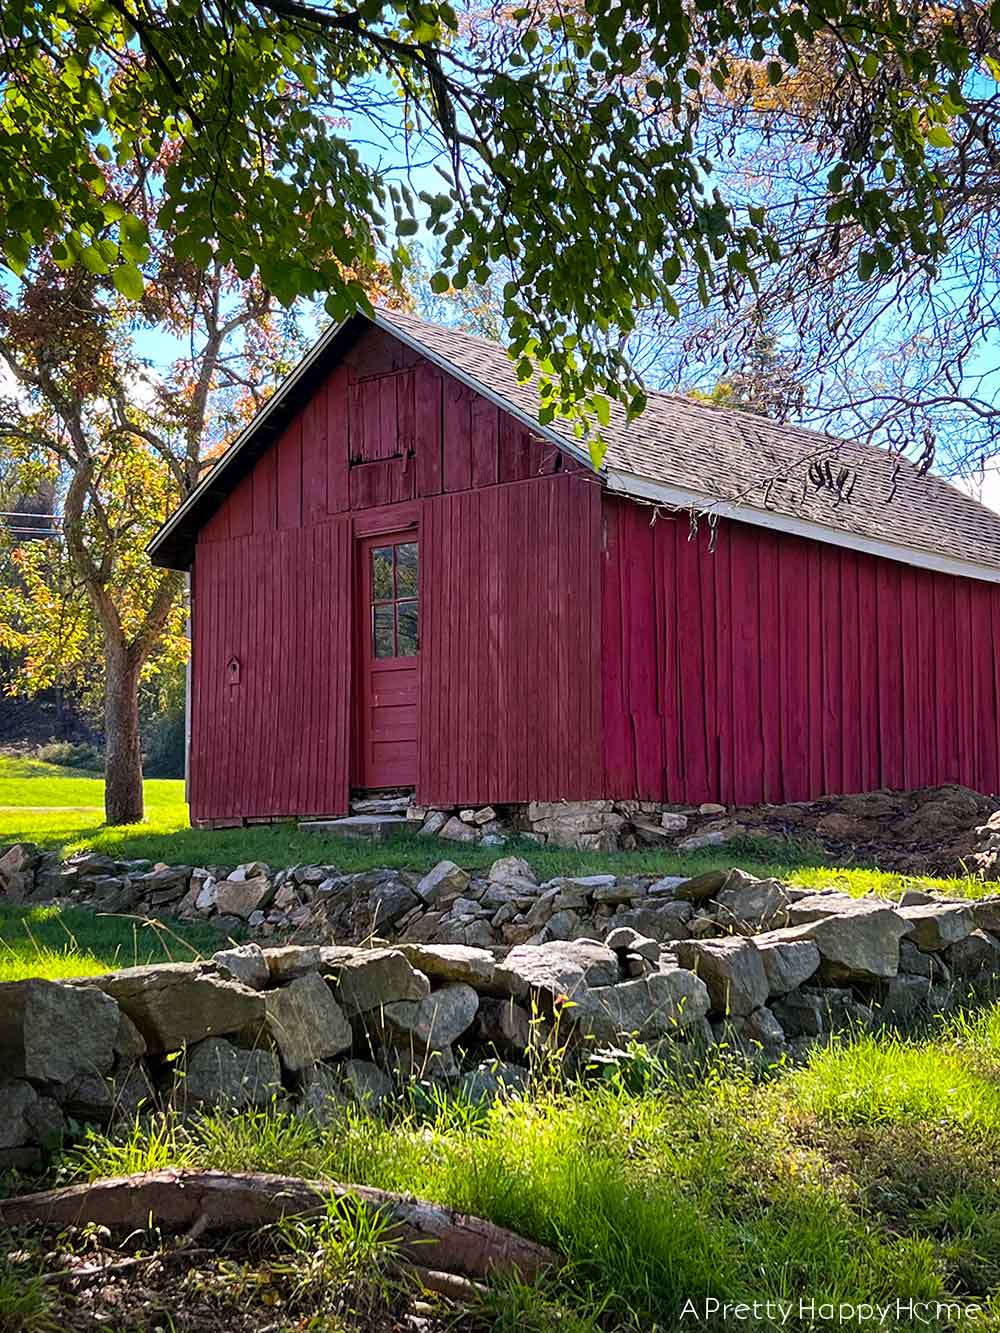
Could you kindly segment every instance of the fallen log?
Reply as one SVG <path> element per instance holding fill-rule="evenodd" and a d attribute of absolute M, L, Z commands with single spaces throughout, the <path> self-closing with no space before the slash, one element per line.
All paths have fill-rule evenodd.
<path fill-rule="evenodd" d="M 34 1224 L 64 1228 L 92 1223 L 108 1227 L 112 1231 L 131 1231 L 155 1225 L 170 1229 L 194 1228 L 197 1232 L 253 1229 L 276 1222 L 285 1217 L 322 1214 L 331 1199 L 350 1201 L 381 1213 L 392 1224 L 385 1237 L 403 1258 L 419 1265 L 479 1280 L 494 1274 L 517 1275 L 530 1282 L 543 1270 L 559 1265 L 559 1256 L 547 1248 L 481 1218 L 464 1214 L 431 1202 L 366 1186 L 333 1182 L 318 1182 L 272 1174 L 166 1169 L 0 1200 L 0 1224 L 10 1228 Z"/>

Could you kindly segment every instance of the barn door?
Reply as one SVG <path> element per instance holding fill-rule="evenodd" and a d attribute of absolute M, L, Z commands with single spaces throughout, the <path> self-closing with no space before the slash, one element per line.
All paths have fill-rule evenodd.
<path fill-rule="evenodd" d="M 347 810 L 350 741 L 351 653 L 351 540 L 349 520 L 338 520 L 313 527 L 199 544 L 196 552 L 193 603 L 191 816 L 198 821 L 237 821 L 250 818 L 336 814 Z"/>
<path fill-rule="evenodd" d="M 358 542 L 357 648 L 359 725 L 356 785 L 366 789 L 416 785 L 417 776 L 417 754 L 420 645 L 419 545 L 415 532 L 364 538 Z"/>

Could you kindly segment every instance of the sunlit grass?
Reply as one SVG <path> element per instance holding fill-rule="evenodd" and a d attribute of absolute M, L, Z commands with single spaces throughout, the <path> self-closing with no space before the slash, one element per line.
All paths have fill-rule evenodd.
<path fill-rule="evenodd" d="M 207 925 L 184 925 L 143 921 L 137 918 L 94 914 L 86 910 L 48 906 L 24 907 L 0 903 L 0 982 L 36 976 L 54 979 L 92 975 L 122 967 L 172 961 L 192 961 L 221 947 L 222 937 Z"/>
<path fill-rule="evenodd" d="M 666 875 L 693 875 L 712 868 L 736 865 L 761 876 L 775 876 L 810 889 L 835 887 L 856 895 L 872 892 L 895 898 L 909 887 L 930 888 L 953 895 L 973 897 L 992 892 L 994 886 L 969 877 L 938 878 L 902 875 L 869 867 L 844 868 L 828 865 L 818 846 L 800 842 L 770 842 L 748 839 L 691 853 L 650 850 L 605 854 L 542 848 L 528 841 L 514 840 L 502 851 L 402 835 L 374 844 L 301 833 L 294 822 L 220 830 L 191 829 L 181 781 L 153 780 L 145 782 L 146 820 L 142 825 L 113 828 L 103 824 L 103 784 L 101 779 L 29 760 L 0 755 L 0 845 L 27 839 L 67 857 L 78 851 L 98 851 L 122 858 L 144 858 L 176 864 L 235 864 L 256 859 L 276 867 L 305 862 L 333 864 L 346 873 L 378 866 L 425 871 L 445 856 L 471 869 L 488 865 L 501 853 L 525 856 L 541 879 L 557 875 L 604 873 Z"/>

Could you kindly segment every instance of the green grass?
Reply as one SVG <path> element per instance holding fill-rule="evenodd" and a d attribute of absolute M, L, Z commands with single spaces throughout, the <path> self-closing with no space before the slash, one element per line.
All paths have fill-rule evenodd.
<path fill-rule="evenodd" d="M 63 1174 L 81 1179 L 172 1164 L 231 1170 L 270 1170 L 405 1190 L 484 1216 L 557 1248 L 567 1266 L 538 1293 L 508 1283 L 492 1296 L 492 1327 L 585 1330 L 675 1328 L 685 1301 L 811 1301 L 836 1305 L 902 1300 L 957 1301 L 989 1307 L 995 1329 L 1000 1308 L 1000 1010 L 993 1008 L 974 1018 L 954 1020 L 919 1040 L 870 1037 L 816 1052 L 804 1068 L 757 1084 L 723 1056 L 695 1078 L 646 1064 L 645 1081 L 619 1079 L 588 1085 L 539 1084 L 529 1095 L 484 1113 L 442 1104 L 428 1112 L 403 1111 L 392 1121 L 350 1110 L 324 1130 L 307 1121 L 263 1112 L 186 1122 L 165 1115 L 139 1124 L 122 1139 L 98 1134 L 62 1161 Z M 794 1314 L 785 1327 L 798 1330 L 821 1326 Z M 953 1328 L 955 1320 L 933 1321 L 920 1327 Z"/>
<path fill-rule="evenodd" d="M 293 822 L 225 830 L 191 829 L 181 781 L 150 780 L 145 783 L 146 822 L 138 826 L 108 827 L 103 823 L 103 784 L 100 778 L 30 760 L 0 755 L 0 844 L 31 840 L 65 857 L 82 850 L 96 850 L 120 857 L 143 857 L 175 864 L 233 864 L 256 859 L 275 866 L 308 862 L 333 863 L 346 873 L 378 866 L 425 871 L 445 856 L 470 869 L 491 864 L 499 851 L 402 834 L 377 845 L 300 833 Z M 596 873 L 686 875 L 735 864 L 762 876 L 774 875 L 806 887 L 837 887 L 854 894 L 877 892 L 895 898 L 909 886 L 932 887 L 961 896 L 980 896 L 994 888 L 970 877 L 932 878 L 886 873 L 873 866 L 844 868 L 828 865 L 815 845 L 747 840 L 688 854 L 648 851 L 605 854 L 541 848 L 529 842 L 514 839 L 503 852 L 526 856 L 541 879 L 555 875 Z"/>
<path fill-rule="evenodd" d="M 95 914 L 84 909 L 47 907 L 23 907 L 0 903 L 0 982 L 39 976 L 54 979 L 92 975 L 122 967 L 169 961 L 191 961 L 211 953 L 222 946 L 220 934 L 207 925 L 188 925 L 142 921 L 136 918 Z"/>

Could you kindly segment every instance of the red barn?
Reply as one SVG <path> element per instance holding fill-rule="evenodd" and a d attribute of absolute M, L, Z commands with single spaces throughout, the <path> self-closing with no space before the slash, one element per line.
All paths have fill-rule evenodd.
<path fill-rule="evenodd" d="M 505 351 L 488 342 L 395 313 L 355 318 L 325 334 L 150 546 L 155 563 L 192 572 L 193 646 L 189 791 L 196 823 L 343 813 L 352 790 L 413 786 L 422 805 L 452 805 L 611 797 L 665 801 L 780 802 L 832 793 L 957 781 L 991 793 L 1000 789 L 997 642 L 1000 635 L 1000 518 L 945 482 L 875 449 L 660 393 L 633 424 L 613 416 L 605 465 L 596 475 L 568 427 L 539 427 L 533 390 L 517 383 Z"/>

